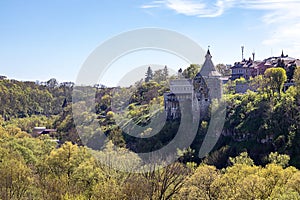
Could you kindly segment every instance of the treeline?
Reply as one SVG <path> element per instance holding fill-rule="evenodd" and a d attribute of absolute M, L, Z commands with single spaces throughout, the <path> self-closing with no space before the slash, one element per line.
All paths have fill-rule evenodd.
<path fill-rule="evenodd" d="M 199 165 L 192 163 L 183 164 L 176 162 L 163 168 L 154 163 L 146 168 L 152 170 L 141 170 L 136 173 L 141 165 L 133 163 L 139 163 L 139 157 L 133 153 L 129 153 L 126 149 L 114 146 L 111 142 L 107 143 L 105 148 L 98 152 L 67 142 L 57 149 L 56 143 L 46 136 L 34 138 L 19 129 L 8 129 L 1 124 L 0 129 L 0 198 L 4 200 L 15 199 L 47 199 L 51 200 L 60 199 L 70 200 L 98 199 L 130 199 L 223 199 L 300 199 L 300 171 L 293 167 L 286 167 L 290 156 L 273 153 L 268 156 L 268 164 L 264 167 L 255 165 L 252 159 L 245 152 L 234 158 L 229 158 L 229 166 L 220 170 L 215 167 L 203 163 Z"/>
<path fill-rule="evenodd" d="M 166 68 L 157 72 L 148 71 L 145 76 L 149 78 L 148 82 L 141 81 L 127 88 L 87 87 L 91 91 L 91 99 L 95 99 L 93 113 L 88 110 L 84 110 L 86 103 L 82 97 L 86 95 L 84 91 L 79 91 L 75 105 L 82 108 L 79 121 L 75 127 L 71 102 L 72 98 L 73 84 L 68 83 L 60 84 L 52 79 L 42 85 L 38 85 L 33 83 L 4 80 L 0 82 L 1 114 L 7 123 L 13 123 L 29 134 L 35 126 L 44 126 L 57 129 L 56 137 L 62 144 L 67 141 L 80 145 L 84 144 L 78 134 L 78 129 L 88 133 L 85 144 L 96 149 L 102 148 L 94 142 L 103 132 L 106 137 L 112 140 L 115 145 L 127 148 L 136 152 L 148 152 L 162 147 L 173 139 L 178 130 L 180 121 L 168 121 L 159 133 L 147 140 L 139 139 L 129 136 L 126 132 L 134 130 L 136 125 L 145 126 L 150 123 L 152 117 L 164 115 L 164 109 L 163 94 L 169 90 L 168 85 L 169 76 Z M 287 91 L 283 92 L 283 84 L 287 77 L 279 67 L 278 70 L 269 70 L 265 76 L 259 76 L 247 82 L 256 92 L 250 91 L 244 94 L 237 94 L 233 91 L 236 83 L 246 80 L 236 80 L 225 85 L 225 99 L 227 107 L 225 126 L 222 135 L 214 149 L 204 160 L 208 164 L 214 165 L 218 168 L 223 168 L 228 165 L 227 158 L 236 156 L 246 150 L 257 165 L 267 165 L 266 157 L 272 152 L 276 151 L 282 154 L 288 154 L 291 158 L 289 164 L 300 169 L 300 140 L 299 125 L 300 91 L 299 87 L 300 73 L 299 68 L 295 70 L 294 79 L 296 86 L 291 86 Z M 207 118 L 200 123 L 196 138 L 191 146 L 192 150 L 182 159 L 185 163 L 190 161 L 199 163 L 202 161 L 197 156 L 211 119 Z M 199 69 L 199 65 L 192 65 L 182 72 L 186 78 L 192 78 Z M 156 127 L 152 127 L 138 134 L 145 136 L 152 135 L 157 132 Z M 86 125 L 92 121 L 97 121 L 97 126 Z"/>
<path fill-rule="evenodd" d="M 1 118 L 0 119 L 0 199 L 169 199 L 299 199 L 300 177 L 300 111 L 300 68 L 295 71 L 294 80 L 296 85 L 283 92 L 284 73 L 273 69 L 264 76 L 259 76 L 249 82 L 256 92 L 249 91 L 245 94 L 234 94 L 233 89 L 235 82 L 225 85 L 227 110 L 224 132 L 212 152 L 203 159 L 199 159 L 197 155 L 210 122 L 209 117 L 200 123 L 197 136 L 189 149 L 181 152 L 178 161 L 163 168 L 154 163 L 150 167 L 153 171 L 139 170 L 144 165 L 135 152 L 148 152 L 161 148 L 172 140 L 181 121 L 168 121 L 160 132 L 149 140 L 138 140 L 128 136 L 124 130 L 131 131 L 133 125 L 145 126 L 150 123 L 152 117 L 164 114 L 163 95 L 168 89 L 167 72 L 162 70 L 152 74 L 147 82 L 140 81 L 128 88 L 87 87 L 96 102 L 84 102 L 84 96 L 88 94 L 79 90 L 74 106 L 81 114 L 75 127 L 71 102 L 72 84 L 59 84 L 53 79 L 43 84 L 5 80 L 0 81 Z M 54 136 L 60 143 L 44 134 L 37 138 L 32 138 L 30 134 L 34 126 L 44 126 L 58 130 Z M 193 65 L 182 72 L 185 77 L 193 77 L 200 67 Z M 112 142 L 104 141 L 101 147 L 96 141 L 102 133 Z M 143 136 L 152 135 L 156 131 L 154 126 L 139 134 Z M 77 130 L 83 130 L 88 134 L 80 138 Z M 86 142 L 90 148 L 84 147 L 82 139 Z M 89 103 L 94 103 L 95 107 L 87 107 Z M 98 124 L 91 124 L 94 120 Z"/>
<path fill-rule="evenodd" d="M 59 85 L 55 79 L 50 79 L 50 80 L 43 84 L 43 85 L 32 82 L 24 82 L 13 80 L 0 80 L 0 115 L 6 120 L 13 118 L 21 118 L 28 117 L 34 115 L 43 115 L 48 116 L 55 115 L 59 114 L 62 110 L 62 106 L 66 103 L 71 101 L 71 94 L 73 86 L 71 82 L 60 83 Z"/>

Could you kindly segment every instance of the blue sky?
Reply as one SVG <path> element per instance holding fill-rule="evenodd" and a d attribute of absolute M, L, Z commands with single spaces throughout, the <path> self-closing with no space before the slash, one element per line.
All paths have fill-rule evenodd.
<path fill-rule="evenodd" d="M 214 63 L 232 64 L 241 59 L 241 46 L 245 45 L 245 57 L 250 57 L 255 50 L 257 59 L 262 59 L 272 55 L 276 56 L 281 54 L 281 50 L 293 57 L 300 58 L 300 23 L 299 0 L 216 0 L 212 1 L 204 0 L 159 0 L 155 1 L 135 0 L 85 0 L 53 0 L 49 1 L 29 0 L 0 0 L 0 73 L 9 77 L 22 80 L 39 80 L 44 81 L 54 77 L 61 81 L 74 81 L 81 66 L 92 51 L 103 42 L 120 33 L 134 29 L 148 27 L 155 27 L 173 30 L 188 36 L 204 48 L 210 45 Z M 125 64 L 120 61 L 123 66 L 116 66 L 115 72 L 124 72 L 132 64 L 128 62 Z M 160 60 L 161 64 L 169 63 L 170 57 L 169 60 Z M 175 61 L 170 63 L 171 67 L 177 68 Z M 152 64 L 150 60 L 145 60 L 144 65 Z M 115 77 L 107 77 L 107 82 Z M 178 61 L 179 66 L 185 63 Z M 136 59 L 142 58 L 139 54 Z"/>

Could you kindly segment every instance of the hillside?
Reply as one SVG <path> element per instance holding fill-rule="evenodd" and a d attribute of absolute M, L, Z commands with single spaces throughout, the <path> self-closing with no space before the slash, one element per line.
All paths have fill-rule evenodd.
<path fill-rule="evenodd" d="M 280 153 L 289 155 L 291 159 L 290 164 L 300 168 L 298 144 L 299 144 L 299 86 L 291 87 L 285 92 L 278 93 L 270 87 L 266 87 L 258 77 L 251 81 L 257 86 L 257 92 L 248 91 L 244 94 L 236 94 L 230 90 L 234 83 L 226 83 L 225 88 L 226 93 L 225 97 L 227 108 L 225 125 L 222 136 L 211 155 L 204 159 L 209 163 L 221 167 L 225 167 L 228 156 L 235 156 L 246 150 L 253 159 L 255 163 L 264 165 L 266 156 L 271 152 L 276 151 Z M 92 116 L 88 116 L 89 112 L 82 112 L 83 120 L 91 118 L 96 120 L 102 125 L 89 132 L 93 134 L 103 132 L 118 146 L 128 148 L 138 153 L 160 148 L 173 139 L 180 121 L 167 121 L 160 133 L 147 140 L 137 140 L 121 131 L 133 129 L 134 124 L 142 126 L 146 126 L 151 121 L 151 115 L 163 115 L 163 95 L 168 89 L 167 79 L 161 78 L 148 82 L 139 82 L 128 88 L 121 88 L 89 87 L 95 94 L 95 111 Z M 77 134 L 72 113 L 72 96 L 73 84 L 69 83 L 58 84 L 54 78 L 43 85 L 38 85 L 32 82 L 21 82 L 13 80 L 4 80 L 0 81 L 1 106 L 0 113 L 6 124 L 13 124 L 30 134 L 34 127 L 46 124 L 50 128 L 57 129 L 56 137 L 61 143 L 68 141 L 82 145 L 81 141 Z M 198 135 L 191 146 L 195 151 L 195 155 L 183 160 L 201 162 L 196 157 L 210 120 L 207 118 L 199 124 Z M 186 72 L 195 70 L 195 66 L 191 66 Z M 86 104 L 79 99 L 75 104 Z M 164 76 L 158 73 L 155 78 Z M 193 76 L 193 74 L 184 73 L 188 76 Z M 128 102 L 122 101 L 129 98 Z M 150 135 L 152 130 L 147 130 Z"/>

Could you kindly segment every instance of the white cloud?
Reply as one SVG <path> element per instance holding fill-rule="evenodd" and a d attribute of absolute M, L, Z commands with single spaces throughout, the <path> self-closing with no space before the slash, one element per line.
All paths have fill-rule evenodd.
<path fill-rule="evenodd" d="M 280 1 L 282 2 L 277 2 L 273 4 L 269 2 L 269 9 L 265 8 L 268 12 L 262 17 L 262 21 L 272 32 L 263 42 L 264 45 L 273 46 L 280 48 L 285 49 L 285 52 L 298 58 L 300 57 L 300 15 L 299 9 L 300 5 L 300 1 Z"/>
<path fill-rule="evenodd" d="M 246 9 L 256 9 L 269 11 L 273 12 L 268 14 L 264 17 L 264 21 L 273 21 L 279 19 L 288 19 L 292 17 L 299 17 L 300 13 L 297 12 L 300 5 L 300 0 L 217 0 L 212 3 L 208 0 L 163 0 L 159 1 L 153 1 L 140 7 L 146 9 L 152 8 L 156 8 L 160 7 L 172 10 L 180 14 L 191 16 L 204 17 L 216 17 L 220 16 L 227 10 L 231 8 L 236 7 Z M 284 12 L 286 11 L 294 11 L 292 12 Z"/>
<path fill-rule="evenodd" d="M 228 10 L 232 8 L 237 8 L 253 10 L 262 10 L 266 13 L 261 17 L 261 22 L 267 26 L 270 31 L 266 38 L 267 38 L 263 43 L 264 45 L 280 47 L 281 48 L 285 48 L 296 56 L 300 57 L 300 14 L 299 10 L 300 6 L 300 0 L 218 0 L 214 1 L 206 0 L 162 0 L 158 1 L 154 1 L 141 7 L 147 9 L 160 8 L 172 10 L 179 14 L 198 17 L 218 17 L 225 13 Z"/>
<path fill-rule="evenodd" d="M 141 6 L 141 8 L 154 8 L 160 7 L 169 9 L 174 11 L 179 14 L 187 15 L 187 16 L 208 17 L 216 17 L 222 15 L 225 10 L 229 7 L 231 6 L 232 2 L 234 2 L 237 0 L 219 0 L 212 5 L 208 5 L 208 3 L 204 1 L 181 0 L 164 0 L 162 1 L 154 1 L 148 4 Z"/>
<path fill-rule="evenodd" d="M 146 9 L 152 8 L 156 8 L 160 6 L 158 5 L 142 5 L 141 8 Z"/>

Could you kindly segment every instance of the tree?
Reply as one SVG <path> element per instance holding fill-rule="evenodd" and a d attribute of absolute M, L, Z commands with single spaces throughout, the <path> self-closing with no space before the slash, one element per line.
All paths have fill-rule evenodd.
<path fill-rule="evenodd" d="M 298 67 L 295 69 L 294 76 L 294 81 L 297 87 L 300 88 L 300 67 Z"/>
<path fill-rule="evenodd" d="M 180 190 L 179 195 L 178 195 L 180 199 L 216 199 L 215 189 L 213 183 L 218 180 L 221 176 L 220 172 L 215 168 L 217 167 L 206 165 L 200 165 L 196 170 L 194 174 L 187 178 L 182 189 Z"/>
<path fill-rule="evenodd" d="M 149 66 L 147 70 L 146 75 L 145 82 L 148 82 L 153 79 L 153 72 L 150 66 Z"/>
<path fill-rule="evenodd" d="M 167 80 L 169 76 L 169 72 L 167 66 L 165 66 L 163 70 L 163 74 L 166 81 Z"/>
<path fill-rule="evenodd" d="M 282 188 L 285 186 L 288 181 L 293 175 L 295 172 L 295 168 L 288 168 L 284 169 L 280 166 L 275 164 L 268 164 L 266 167 L 261 169 L 259 175 L 264 178 L 266 179 L 265 187 L 264 192 L 266 197 L 270 196 L 270 195 L 275 192 L 277 187 Z"/>
<path fill-rule="evenodd" d="M 158 83 L 162 83 L 161 82 L 166 80 L 166 78 L 163 70 L 161 69 L 155 71 L 152 79 L 154 79 L 152 80 Z"/>
<path fill-rule="evenodd" d="M 105 200 L 107 199 L 112 200 L 116 200 L 125 199 L 121 197 L 123 196 L 122 192 L 122 186 L 120 185 L 121 183 L 112 176 L 113 177 L 107 177 L 107 180 L 102 181 L 97 183 L 93 188 L 92 196 L 91 199 L 94 200 Z"/>
<path fill-rule="evenodd" d="M 10 152 L 4 149 L 0 148 L 0 198 L 5 200 L 12 199 L 24 199 L 26 194 L 30 188 L 33 183 L 32 175 L 33 174 L 30 168 L 26 164 L 21 156 L 15 152 Z"/>
<path fill-rule="evenodd" d="M 290 179 L 289 179 L 287 183 L 287 187 L 292 189 L 296 191 L 298 194 L 299 196 L 300 192 L 300 171 L 296 171 Z"/>
<path fill-rule="evenodd" d="M 253 79 L 251 76 L 250 81 L 250 85 L 252 89 L 261 93 L 262 92 L 265 90 L 267 85 L 266 84 L 266 79 L 261 75 L 257 75 L 259 76 L 255 76 Z"/>
<path fill-rule="evenodd" d="M 290 156 L 288 155 L 282 154 L 278 154 L 278 152 L 271 152 L 268 157 L 268 161 L 271 163 L 279 165 L 283 167 L 289 166 L 288 165 L 290 159 Z"/>
<path fill-rule="evenodd" d="M 230 157 L 229 159 L 230 161 L 233 165 L 238 164 L 243 164 L 253 166 L 254 164 L 253 160 L 249 157 L 247 152 L 242 152 L 240 155 L 234 158 Z"/>
<path fill-rule="evenodd" d="M 76 167 L 78 167 L 81 163 L 90 158 L 91 155 L 88 152 L 84 147 L 80 147 L 76 145 L 74 145 L 70 142 L 66 142 L 61 148 L 53 150 L 47 158 L 46 161 L 46 165 L 47 163 L 49 169 L 54 175 L 59 176 L 67 175 L 68 179 L 72 176 L 74 171 Z"/>
<path fill-rule="evenodd" d="M 147 196 L 149 196 L 145 199 L 154 199 L 167 200 L 172 199 L 173 196 L 177 195 L 179 191 L 183 186 L 184 182 L 183 181 L 187 175 L 189 171 L 187 167 L 182 164 L 178 162 L 169 165 L 163 168 L 157 164 L 150 164 L 150 166 L 146 167 L 146 172 L 141 175 L 147 180 L 147 187 L 149 187 Z"/>
<path fill-rule="evenodd" d="M 224 76 L 230 76 L 231 75 L 231 71 L 229 67 L 223 64 L 218 64 L 217 63 L 216 68 L 220 74 L 222 74 Z"/>
<path fill-rule="evenodd" d="M 259 168 L 256 166 L 251 166 L 243 164 L 236 164 L 234 165 L 226 168 L 223 173 L 222 176 L 213 183 L 215 190 L 216 199 L 246 199 L 241 197 L 245 194 L 245 190 L 250 189 L 253 185 L 255 186 L 256 181 L 252 181 L 255 183 L 250 183 L 248 177 L 257 173 L 258 173 Z M 245 186 L 240 182 L 245 182 L 248 180 L 249 182 L 249 186 Z M 251 198 L 245 198 L 248 199 L 260 199 L 257 197 L 253 197 Z M 255 195 L 256 191 L 255 193 L 251 195 Z M 254 192 L 253 189 L 251 192 Z M 248 192 L 250 193 L 250 191 L 246 191 Z"/>
<path fill-rule="evenodd" d="M 76 187 L 76 193 L 79 194 L 86 194 L 84 195 L 88 197 L 90 200 L 94 192 L 93 191 L 97 185 L 97 184 L 101 183 L 101 184 L 105 181 L 104 175 L 102 170 L 98 167 L 94 158 L 91 158 L 81 163 L 79 166 L 75 168 L 73 177 L 72 178 L 72 183 L 77 186 Z M 88 198 L 83 198 L 86 199 Z"/>
<path fill-rule="evenodd" d="M 288 66 L 287 65 L 286 70 L 287 78 L 289 81 L 293 79 L 294 73 L 296 68 L 297 68 L 296 64 L 292 64 Z"/>
<path fill-rule="evenodd" d="M 237 198 L 235 199 L 266 199 L 265 190 L 266 183 L 266 179 L 262 177 L 259 176 L 259 174 L 255 173 L 256 174 L 252 173 L 254 174 L 249 174 L 249 175 L 245 177 L 241 177 L 241 181 L 238 182 L 236 187 L 237 187 L 238 194 L 236 196 Z"/>
<path fill-rule="evenodd" d="M 54 88 L 58 86 L 58 82 L 55 78 L 51 78 L 51 79 L 47 81 L 47 87 L 52 88 Z"/>
<path fill-rule="evenodd" d="M 189 79 L 193 79 L 200 70 L 200 65 L 195 64 L 191 64 L 190 66 L 183 71 L 183 75 L 184 77 Z"/>
<path fill-rule="evenodd" d="M 283 68 L 270 68 L 265 71 L 264 75 L 267 80 L 267 84 L 273 92 L 273 93 L 276 92 L 281 93 L 283 86 L 287 79 L 286 72 Z"/>
<path fill-rule="evenodd" d="M 84 178 L 79 175 L 84 173 L 80 172 L 81 166 L 88 163 L 87 161 L 91 159 L 91 156 L 88 151 L 85 147 L 81 147 L 74 145 L 70 142 L 67 142 L 60 147 L 60 148 L 52 150 L 50 154 L 45 158 L 44 162 L 42 162 L 38 165 L 39 183 L 39 188 L 41 188 L 43 197 L 40 199 L 61 199 L 62 196 L 68 194 L 73 194 L 77 192 L 79 193 L 78 188 L 82 181 L 86 180 L 89 173 L 87 171 Z M 87 170 L 86 168 L 81 170 Z"/>

